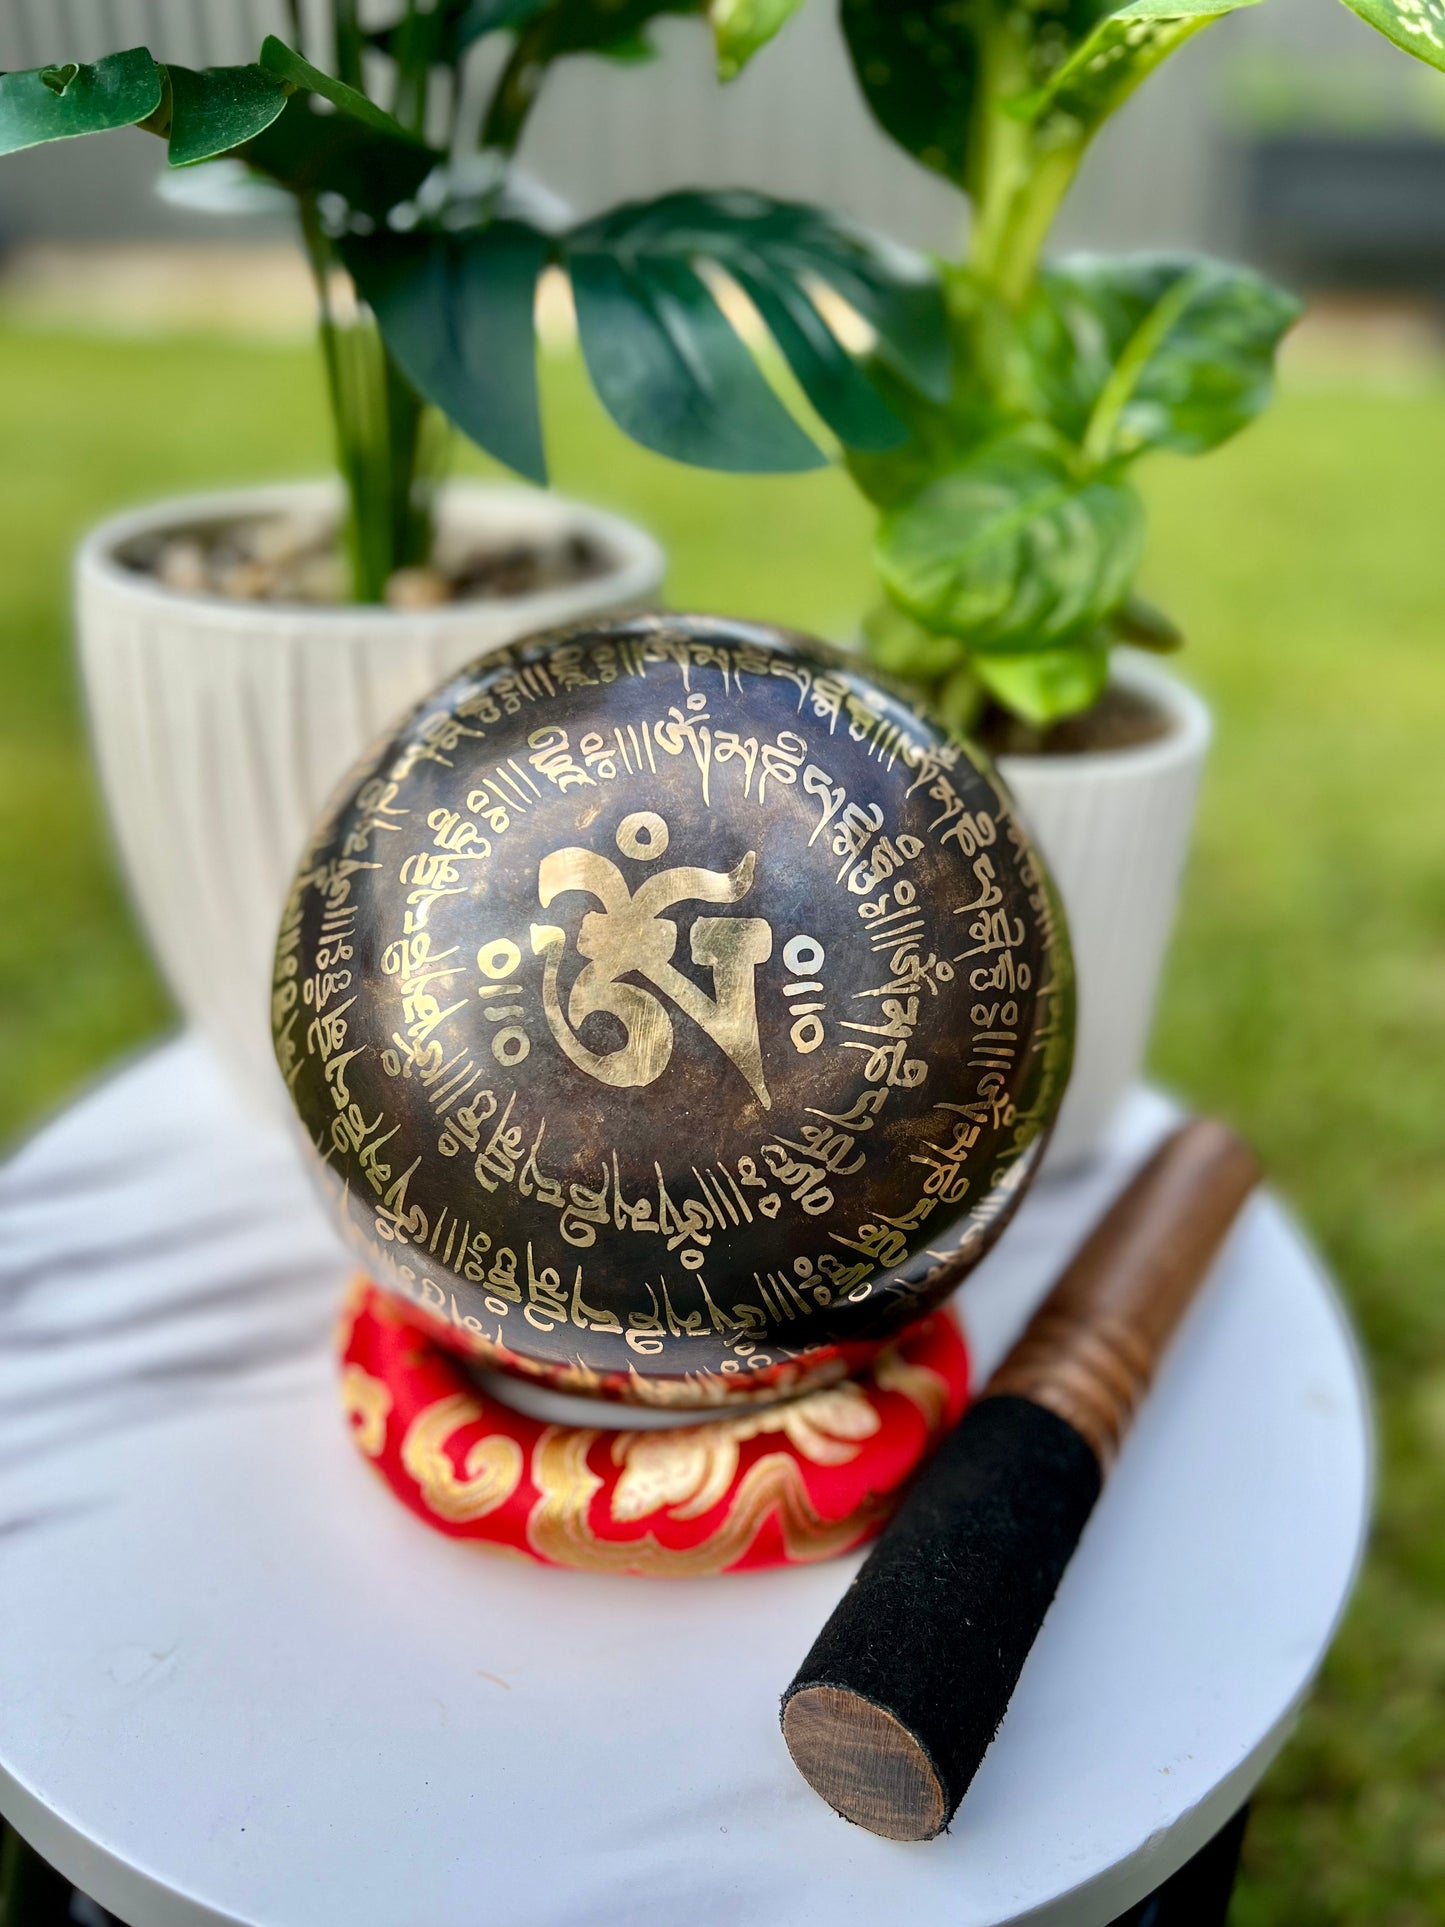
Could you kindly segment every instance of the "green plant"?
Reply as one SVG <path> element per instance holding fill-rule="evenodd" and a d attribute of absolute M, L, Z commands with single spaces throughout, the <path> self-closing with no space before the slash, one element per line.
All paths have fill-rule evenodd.
<path fill-rule="evenodd" d="M 1111 646 L 1120 640 L 1166 649 L 1180 641 L 1174 626 L 1132 592 L 1144 544 L 1144 513 L 1129 471 L 1150 450 L 1202 454 L 1229 439 L 1269 402 L 1276 347 L 1300 311 L 1294 299 L 1252 271 L 1190 256 L 1086 258 L 1041 265 L 1053 222 L 1094 136 L 1151 73 L 1188 39 L 1249 0 L 1017 0 L 841 0 L 842 23 L 859 83 L 875 117 L 893 141 L 966 194 L 973 212 L 967 258 L 942 264 L 955 361 L 952 392 L 943 403 L 878 371 L 885 394 L 912 431 L 900 448 L 848 450 L 852 477 L 880 512 L 875 554 L 887 597 L 866 624 L 871 656 L 881 668 L 928 686 L 945 717 L 969 726 L 990 700 L 1037 729 L 1092 706 L 1106 686 Z M 1435 67 L 1445 66 L 1445 4 L 1440 0 L 1345 0 L 1366 21 Z"/>
<path fill-rule="evenodd" d="M 875 364 L 904 393 L 948 394 L 949 348 L 940 290 L 928 264 L 810 209 L 753 195 L 672 194 L 555 232 L 527 215 L 517 191 L 512 160 L 545 76 L 559 60 L 589 53 L 631 60 L 646 52 L 645 30 L 659 14 L 697 14 L 711 19 L 722 75 L 735 74 L 790 10 L 774 0 L 398 0 L 389 25 L 363 27 L 358 0 L 331 0 L 333 73 L 271 36 L 252 65 L 197 71 L 156 61 L 145 48 L 0 76 L 0 154 L 69 136 L 134 125 L 166 139 L 172 168 L 231 157 L 293 196 L 317 288 L 338 459 L 348 498 L 347 543 L 357 598 L 380 600 L 393 571 L 426 559 L 431 541 L 431 499 L 445 444 L 437 414 L 506 464 L 539 483 L 547 477 L 535 374 L 534 302 L 539 275 L 552 264 L 570 276 L 586 363 L 603 404 L 633 438 L 680 461 L 731 470 L 784 471 L 814 467 L 828 459 L 770 385 L 717 297 L 718 274 L 747 294 L 819 418 L 846 446 L 875 451 L 904 442 L 907 427 L 842 338 L 860 315 L 876 338 Z M 505 59 L 470 135 L 465 75 L 473 48 L 493 35 L 509 38 Z M 337 284 L 348 280 L 360 301 L 337 305 Z M 301 8 L 292 0 L 293 41 L 301 42 Z"/>

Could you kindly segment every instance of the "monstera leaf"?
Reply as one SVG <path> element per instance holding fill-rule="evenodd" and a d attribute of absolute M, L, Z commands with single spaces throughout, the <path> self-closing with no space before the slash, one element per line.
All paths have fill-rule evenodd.
<path fill-rule="evenodd" d="M 1260 0 L 1136 0 L 1103 18 L 1041 90 L 1018 104 L 1035 122 L 1056 116 L 1068 120 L 1086 136 L 1102 124 L 1163 61 L 1188 39 L 1227 14 Z"/>
<path fill-rule="evenodd" d="M 1445 70 L 1445 11 L 1438 0 L 1344 0 L 1344 4 L 1401 48 L 1435 68 Z"/>
<path fill-rule="evenodd" d="M 1064 448 L 1053 447 L 1029 432 L 995 443 L 882 520 L 875 553 L 885 586 L 898 605 L 929 629 L 958 636 L 974 650 L 997 653 L 1051 649 L 1084 640 L 1126 599 L 1139 563 L 1143 538 L 1143 508 L 1131 487 L 1116 478 L 1076 476 Z"/>
<path fill-rule="evenodd" d="M 1258 274 L 1205 258 L 1162 256 L 1080 258 L 1046 271 L 1024 326 L 1045 412 L 1096 468 L 1155 447 L 1196 455 L 1220 445 L 1258 415 L 1271 400 L 1276 347 L 1301 312 L 1299 302 Z"/>
<path fill-rule="evenodd" d="M 840 340 L 841 316 L 829 309 L 828 290 L 867 315 L 878 331 L 876 350 L 935 387 L 948 385 L 948 348 L 938 291 L 924 265 L 808 210 L 754 196 L 682 194 L 619 210 L 559 236 L 510 219 L 459 234 L 435 228 L 350 235 L 338 244 L 394 358 L 420 393 L 492 454 L 537 481 L 545 476 L 533 361 L 532 309 L 537 277 L 550 258 L 571 276 L 585 361 L 603 404 L 631 437 L 679 461 L 738 471 L 792 471 L 820 465 L 825 458 L 773 390 L 718 298 L 707 270 L 722 267 L 748 292 L 811 400 L 840 437 L 864 443 L 898 439 L 905 431 Z"/>
<path fill-rule="evenodd" d="M 743 194 L 678 194 L 620 208 L 566 236 L 562 255 L 572 279 L 583 352 L 597 392 L 616 421 L 636 440 L 676 459 L 722 469 L 783 470 L 815 466 L 824 459 L 768 386 L 700 269 L 704 263 L 723 269 L 750 297 L 815 409 L 846 445 L 877 449 L 901 443 L 907 430 L 859 367 L 838 333 L 842 323 L 819 290 L 829 290 L 876 329 L 878 357 L 908 381 L 938 396 L 948 392 L 949 352 L 942 302 L 935 280 L 920 261 L 807 208 Z"/>
<path fill-rule="evenodd" d="M 148 118 L 162 105 L 163 74 L 147 50 L 136 48 L 105 57 L 91 65 L 68 64 L 0 74 L 0 156 L 58 139 L 135 124 Z"/>
<path fill-rule="evenodd" d="M 606 249 L 580 249 L 568 259 L 584 355 L 594 387 L 614 421 L 634 440 L 676 460 L 736 472 L 788 472 L 823 466 L 825 458 L 774 394 L 697 271 L 686 260 L 658 260 L 639 272 Z"/>
<path fill-rule="evenodd" d="M 550 251 L 549 238 L 518 222 L 504 221 L 472 233 L 421 232 L 402 235 L 385 231 L 344 239 L 340 250 L 359 291 L 373 311 L 391 356 L 419 393 L 493 456 L 540 484 L 547 481 L 536 387 L 533 317 L 536 283 Z"/>

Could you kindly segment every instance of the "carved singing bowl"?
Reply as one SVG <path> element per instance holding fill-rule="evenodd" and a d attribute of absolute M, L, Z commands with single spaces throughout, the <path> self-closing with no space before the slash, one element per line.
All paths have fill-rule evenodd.
<path fill-rule="evenodd" d="M 297 873 L 278 942 L 272 1011 L 277 1058 L 348 1241 L 373 1277 L 455 1348 L 566 1388 L 660 1403 L 712 1404 L 816 1384 L 850 1369 L 944 1298 L 998 1237 L 1034 1172 L 1067 1077 L 1072 1031 L 1072 976 L 1059 905 L 995 777 L 916 709 L 817 646 L 756 625 L 671 615 L 617 620 L 540 638 L 473 665 L 417 708 L 344 784 Z"/>

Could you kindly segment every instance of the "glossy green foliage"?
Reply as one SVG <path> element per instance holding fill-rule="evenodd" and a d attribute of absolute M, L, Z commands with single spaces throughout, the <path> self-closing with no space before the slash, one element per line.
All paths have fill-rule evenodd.
<path fill-rule="evenodd" d="M 883 362 L 871 380 L 839 336 L 847 316 L 863 315 L 879 332 L 879 353 L 938 394 L 948 384 L 948 341 L 939 291 L 921 263 L 805 208 L 752 195 L 681 194 L 630 205 L 561 235 L 547 235 L 511 219 L 456 233 L 443 227 L 346 235 L 337 245 L 381 329 L 389 351 L 418 391 L 490 453 L 536 481 L 546 478 L 533 363 L 532 300 L 541 267 L 556 260 L 571 278 L 586 365 L 608 412 L 634 439 L 681 462 L 733 471 L 782 472 L 817 466 L 826 459 L 774 391 L 718 294 L 719 269 L 748 295 L 817 412 L 844 442 L 867 448 L 896 444 L 907 430 L 879 391 Z M 894 392 L 909 392 L 895 373 Z"/>
<path fill-rule="evenodd" d="M 429 10 L 408 9 L 399 20 L 368 32 L 368 42 L 404 65 L 454 66 L 477 40 L 500 31 L 525 38 L 528 55 L 545 62 L 566 55 L 593 53 L 624 61 L 650 56 L 646 30 L 659 15 L 706 15 L 713 29 L 720 77 L 732 79 L 801 6 L 803 0 L 442 0 Z"/>
<path fill-rule="evenodd" d="M 1114 639 L 1106 628 L 1073 644 L 1021 654 L 993 654 L 976 650 L 969 658 L 969 668 L 993 702 L 1036 728 L 1044 728 L 1063 717 L 1089 709 L 1100 698 L 1108 682 L 1110 646 Z"/>
<path fill-rule="evenodd" d="M 1065 66 L 1110 9 L 1107 0 L 1047 0 L 918 0 L 917 4 L 891 5 L 875 0 L 841 0 L 841 21 L 860 88 L 882 129 L 919 161 L 973 193 L 988 168 L 989 118 L 1004 103 L 1022 116 L 1031 97 L 1042 103 L 1047 80 Z"/>
<path fill-rule="evenodd" d="M 187 165 L 229 153 L 268 128 L 282 112 L 293 89 L 286 81 L 257 64 L 195 71 L 172 63 L 165 70 L 170 97 L 169 160 L 172 166 Z"/>
<path fill-rule="evenodd" d="M 1133 489 L 1117 477 L 1080 475 L 1065 449 L 1027 431 L 986 447 L 882 520 L 876 546 L 879 569 L 888 592 L 905 611 L 930 629 L 954 636 L 979 652 L 1043 651 L 1087 639 L 1127 596 L 1142 553 L 1143 510 Z"/>
<path fill-rule="evenodd" d="M 983 0 L 921 0 L 919 5 L 886 5 L 874 0 L 842 0 L 841 21 L 858 81 L 873 114 L 888 135 L 923 164 L 962 185 L 967 182 L 979 77 L 981 23 L 990 10 Z"/>
<path fill-rule="evenodd" d="M 389 353 L 415 389 L 487 452 L 533 480 L 544 483 L 546 474 L 536 385 L 533 316 L 536 282 L 550 252 L 547 238 L 523 224 L 503 220 L 472 233 L 379 233 L 342 242 L 340 250 L 362 296 L 375 314 Z"/>
<path fill-rule="evenodd" d="M 813 466 L 824 459 L 775 395 L 733 328 L 701 263 L 721 269 L 748 295 L 817 412 L 845 444 L 866 448 L 896 445 L 907 431 L 840 339 L 841 320 L 818 295 L 826 287 L 879 332 L 879 356 L 910 382 L 941 394 L 948 381 L 948 342 L 937 284 L 917 262 L 809 209 L 755 195 L 683 193 L 618 209 L 565 237 L 562 253 L 573 282 L 583 351 L 600 396 L 618 424 L 645 445 L 683 461 L 727 469 L 777 470 Z"/>
<path fill-rule="evenodd" d="M 143 121 L 161 106 L 163 93 L 162 73 L 144 47 L 107 56 L 89 66 L 74 63 L 0 74 L 0 156 L 61 138 L 109 130 Z"/>
<path fill-rule="evenodd" d="M 321 296 L 323 347 L 351 513 L 349 539 L 363 593 L 380 594 L 391 571 L 413 559 L 427 403 L 503 462 L 539 482 L 546 474 L 534 366 L 534 300 L 539 273 L 551 261 L 571 276 L 587 364 L 607 409 L 637 440 L 682 462 L 760 473 L 809 468 L 828 459 L 763 373 L 743 313 L 751 304 L 816 414 L 845 447 L 878 452 L 904 443 L 909 427 L 887 394 L 947 396 L 951 350 L 935 276 L 925 264 L 810 210 L 753 196 L 678 194 L 617 210 L 563 235 L 545 234 L 507 215 L 506 171 L 547 71 L 570 55 L 645 56 L 647 28 L 662 15 L 693 15 L 711 24 L 723 73 L 735 73 L 785 22 L 800 0 L 438 0 L 426 7 L 397 3 L 381 23 L 355 0 L 330 0 L 330 71 L 273 35 L 252 65 L 203 71 L 159 66 L 143 48 L 96 63 L 0 77 L 0 150 L 133 122 L 168 140 L 177 167 L 232 154 L 294 196 Z M 465 155 L 455 85 L 434 85 L 478 40 L 505 37 L 478 138 L 485 160 Z M 326 290 L 338 262 L 350 269 L 367 310 L 356 328 L 333 313 Z"/>
<path fill-rule="evenodd" d="M 715 38 L 719 76 L 725 80 L 734 78 L 760 48 L 775 36 L 802 4 L 802 0 L 711 0 L 708 10 Z"/>
<path fill-rule="evenodd" d="M 261 67 L 293 88 L 321 96 L 350 119 L 386 137 L 405 137 L 405 131 L 395 119 L 363 92 L 316 67 L 274 35 L 268 35 L 263 42 L 260 58 Z"/>
<path fill-rule="evenodd" d="M 1260 0 L 1136 0 L 1102 19 L 1036 95 L 1019 105 L 1033 120 L 1065 119 L 1088 135 L 1103 123 L 1163 61 L 1196 33 L 1228 14 Z"/>
<path fill-rule="evenodd" d="M 882 669 L 935 685 L 938 701 L 954 700 L 965 667 L 984 693 L 1039 727 L 1097 699 L 1112 641 L 1168 649 L 1180 640 L 1169 619 L 1130 595 L 1142 548 L 1142 518 L 1123 468 L 1151 449 L 1198 455 L 1221 444 L 1261 412 L 1272 396 L 1275 351 L 1300 310 L 1292 297 L 1249 270 L 1189 257 L 1078 258 L 1043 272 L 1025 313 L 1012 317 L 966 276 L 950 277 L 957 368 L 949 403 L 941 408 L 914 391 L 891 396 L 910 428 L 908 442 L 893 452 L 848 454 L 854 478 L 885 512 L 878 543 L 879 571 L 906 624 L 870 627 L 870 654 Z"/>
<path fill-rule="evenodd" d="M 1097 467 L 1154 448 L 1196 455 L 1215 448 L 1255 418 L 1273 398 L 1275 351 L 1301 311 L 1296 299 L 1253 271 L 1190 256 L 1149 255 L 1119 258 L 1083 257 L 1044 272 L 1023 327 L 1044 413 Z"/>
<path fill-rule="evenodd" d="M 1402 49 L 1435 68 L 1445 70 L 1445 4 L 1440 0 L 1344 0 L 1345 5 Z"/>
<path fill-rule="evenodd" d="M 870 623 L 870 649 L 879 666 L 925 681 L 950 714 L 987 696 L 1040 725 L 1096 700 L 1114 641 L 1169 648 L 1179 639 L 1168 619 L 1131 601 L 1143 520 L 1124 468 L 1150 449 L 1197 455 L 1230 438 L 1269 403 L 1276 348 L 1299 311 L 1291 297 L 1251 272 L 1174 256 L 1074 262 L 1039 271 L 1052 222 L 1094 134 L 1161 62 L 1205 27 L 1254 0 L 1136 0 L 1116 9 L 1095 0 L 923 0 L 913 6 L 841 0 L 843 25 L 860 86 L 878 122 L 909 153 L 965 190 L 973 204 L 970 259 L 945 265 L 955 374 L 944 401 L 874 379 L 908 432 L 895 448 L 849 447 L 850 473 L 883 513 L 876 554 L 898 621 Z"/>
<path fill-rule="evenodd" d="M 339 196 L 349 209 L 375 220 L 383 220 L 392 208 L 413 198 L 441 158 L 427 146 L 406 136 L 383 135 L 342 113 L 315 111 L 307 94 L 292 94 L 279 118 L 239 150 L 242 160 L 301 199 L 327 193 Z"/>

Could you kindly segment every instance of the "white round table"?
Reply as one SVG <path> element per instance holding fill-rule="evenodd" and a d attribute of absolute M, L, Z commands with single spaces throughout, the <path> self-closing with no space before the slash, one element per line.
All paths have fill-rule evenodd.
<path fill-rule="evenodd" d="M 965 1927 L 1020 1921 L 1102 1927 L 1186 1862 L 1244 1801 L 1285 1738 L 1349 1594 L 1366 1527 L 1370 1486 L 1368 1402 L 1351 1336 L 1328 1282 L 1276 1202 L 1255 1199 L 1172 1353 L 1080 1547 L 996 1741 L 948 1836 L 925 1846 L 892 1845 L 841 1823 L 793 1773 L 778 1728 L 778 1697 L 858 1562 L 706 1581 L 654 1582 L 533 1570 L 433 1536 L 391 1498 L 352 1448 L 339 1413 L 328 1334 L 347 1266 L 285 1143 L 239 1115 L 200 1046 L 185 1040 L 149 1055 L 60 1116 L 0 1171 L 0 1811 L 65 1875 L 134 1927 L 246 1922 L 259 1927 L 846 1927 L 894 1920 Z M 980 1374 L 986 1373 L 1074 1243 L 1172 1117 L 1164 1100 L 1140 1094 L 1098 1169 L 1036 1187 L 1015 1226 L 960 1298 Z"/>

